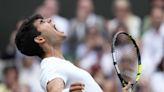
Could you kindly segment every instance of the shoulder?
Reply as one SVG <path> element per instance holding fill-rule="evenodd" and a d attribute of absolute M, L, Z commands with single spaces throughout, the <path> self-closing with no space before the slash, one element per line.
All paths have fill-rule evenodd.
<path fill-rule="evenodd" d="M 49 58 L 46 58 L 42 60 L 41 65 L 41 69 L 40 80 L 41 86 L 45 89 L 46 89 L 47 83 L 52 80 L 56 78 L 59 78 L 62 79 L 66 84 L 67 80 L 67 76 L 68 78 L 67 74 L 69 69 L 66 68 L 69 66 L 69 62 L 68 64 L 64 59 L 63 61 L 60 59 L 52 57 Z"/>
<path fill-rule="evenodd" d="M 62 72 L 64 70 L 68 70 L 68 68 L 73 67 L 74 67 L 74 65 L 68 61 L 66 61 L 66 60 L 53 57 L 48 57 L 50 58 L 46 58 L 42 60 L 41 65 L 41 71 L 48 71 L 52 70 L 57 72 L 58 71 Z"/>

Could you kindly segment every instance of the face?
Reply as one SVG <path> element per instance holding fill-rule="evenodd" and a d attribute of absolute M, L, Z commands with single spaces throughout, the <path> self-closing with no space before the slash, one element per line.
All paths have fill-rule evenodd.
<path fill-rule="evenodd" d="M 58 10 L 58 4 L 56 0 L 46 0 L 42 6 L 42 10 L 41 8 L 43 14 L 41 15 L 45 15 L 42 17 L 49 18 L 53 16 L 53 15 L 57 14 Z"/>
<path fill-rule="evenodd" d="M 10 71 L 9 69 L 5 75 L 5 82 L 9 85 L 10 85 L 17 80 L 17 74 L 15 70 L 14 69 L 10 69 Z"/>
<path fill-rule="evenodd" d="M 163 13 L 162 9 L 158 8 L 154 8 L 152 11 L 151 16 L 152 25 L 156 27 L 157 27 L 162 23 L 163 17 Z"/>
<path fill-rule="evenodd" d="M 152 6 L 157 7 L 162 7 L 160 8 L 164 7 L 164 0 L 152 0 Z"/>
<path fill-rule="evenodd" d="M 92 12 L 93 8 L 92 1 L 90 0 L 79 0 L 77 10 L 77 15 L 80 19 L 84 19 Z"/>
<path fill-rule="evenodd" d="M 128 5 L 127 3 L 123 1 L 120 1 L 116 3 L 114 9 L 115 7 L 114 11 L 115 9 L 115 13 L 116 17 L 120 20 L 118 21 L 123 21 L 126 17 L 129 12 Z"/>
<path fill-rule="evenodd" d="M 35 20 L 33 24 L 34 26 L 37 30 L 37 31 L 41 32 L 40 38 L 44 40 L 43 42 L 49 43 L 48 44 L 53 46 L 60 45 L 62 41 L 63 41 L 65 37 L 64 32 L 61 32 L 57 29 L 56 28 L 54 24 L 52 23 L 50 18 L 46 19 L 39 19 Z"/>

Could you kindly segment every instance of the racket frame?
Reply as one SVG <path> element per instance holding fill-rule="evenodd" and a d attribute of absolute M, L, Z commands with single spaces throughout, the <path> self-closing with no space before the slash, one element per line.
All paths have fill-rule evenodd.
<path fill-rule="evenodd" d="M 115 44 L 117 37 L 121 34 L 122 34 L 126 35 L 129 39 L 130 40 L 131 40 L 133 44 L 136 49 L 137 56 L 138 60 L 138 68 L 135 80 L 136 81 L 132 84 L 131 85 L 132 90 L 137 83 L 140 77 L 141 73 L 141 57 L 140 52 L 135 40 L 132 38 L 132 36 L 125 32 L 121 31 L 119 32 L 117 32 L 114 36 L 112 40 L 112 56 L 113 62 L 117 75 L 120 80 L 122 87 L 123 87 L 127 86 L 125 85 L 129 83 L 128 82 L 124 80 L 122 76 L 121 75 L 120 71 L 118 67 L 118 65 L 116 61 L 117 61 L 115 55 L 116 54 L 115 49 Z"/>

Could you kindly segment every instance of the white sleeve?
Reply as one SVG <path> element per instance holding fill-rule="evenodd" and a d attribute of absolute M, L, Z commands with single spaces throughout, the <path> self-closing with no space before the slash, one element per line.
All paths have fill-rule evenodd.
<path fill-rule="evenodd" d="M 41 81 L 40 79 L 41 83 L 41 87 L 42 86 L 44 90 L 48 90 L 46 89 L 47 87 L 47 83 L 52 80 L 56 78 L 60 78 L 63 79 L 63 80 L 66 85 L 67 77 L 66 78 L 65 73 L 61 70 L 60 69 L 56 70 L 52 68 L 53 69 L 50 68 L 46 68 L 48 69 L 44 69 L 41 73 Z"/>

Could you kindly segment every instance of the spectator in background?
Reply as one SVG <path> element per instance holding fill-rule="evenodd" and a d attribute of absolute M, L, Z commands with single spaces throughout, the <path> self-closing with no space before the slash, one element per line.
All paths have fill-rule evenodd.
<path fill-rule="evenodd" d="M 0 92 L 30 92 L 30 89 L 25 85 L 20 84 L 18 80 L 19 76 L 18 70 L 17 70 L 16 66 L 8 66 L 6 67 L 5 67 L 3 71 L 4 77 L 4 83 L 1 83 L 0 86 Z"/>
<path fill-rule="evenodd" d="M 151 25 L 151 20 L 149 15 L 148 15 L 144 17 L 143 22 L 142 31 L 141 35 L 145 34 L 143 33 L 146 32 Z M 149 0 L 150 2 L 151 9 L 155 7 L 163 8 L 164 10 L 164 0 Z M 164 22 L 164 18 L 163 16 L 163 20 Z M 163 13 L 164 15 L 164 12 Z"/>
<path fill-rule="evenodd" d="M 68 31 L 68 25 L 69 27 L 68 23 L 69 24 L 68 20 L 63 17 L 62 17 L 58 15 L 59 9 L 59 5 L 58 0 L 44 0 L 43 4 L 39 7 L 38 8 L 36 12 L 37 13 L 41 14 L 44 18 L 51 18 L 53 24 L 55 24 L 56 28 L 60 30 L 58 31 L 64 32 L 65 35 L 67 35 Z"/>
<path fill-rule="evenodd" d="M 77 36 L 78 41 L 80 41 L 84 40 L 86 27 L 88 27 L 95 26 L 98 30 L 99 32 L 103 32 L 105 27 L 104 26 L 104 19 L 100 16 L 99 16 L 94 13 L 94 8 L 93 1 L 91 0 L 78 0 L 77 6 L 76 17 L 72 19 L 71 23 L 70 27 L 71 26 L 70 30 L 69 34 L 70 32 L 69 36 Z"/>
<path fill-rule="evenodd" d="M 84 69 L 90 72 L 91 74 L 95 72 L 96 71 L 102 71 L 102 74 L 106 76 L 111 76 L 112 74 L 113 67 L 110 50 L 110 44 L 106 41 L 102 35 L 98 34 L 98 32 L 96 28 L 97 27 L 89 27 L 91 28 L 87 28 L 87 31 L 85 37 L 85 41 L 77 46 L 76 55 L 77 55 L 77 59 L 79 62 L 79 66 Z"/>
<path fill-rule="evenodd" d="M 119 91 L 118 90 L 117 88 L 119 84 L 119 81 L 117 85 L 117 82 L 116 75 L 114 79 L 114 77 L 106 79 L 103 84 L 103 89 L 102 87 L 103 91 L 104 92 L 121 92 Z"/>
<path fill-rule="evenodd" d="M 67 52 L 74 51 L 75 51 L 76 48 L 78 44 L 84 41 L 86 32 L 87 31 L 86 28 L 89 27 L 96 27 L 96 28 L 99 33 L 99 34 L 103 34 L 105 30 L 104 21 L 104 19 L 100 16 L 98 16 L 98 15 L 94 13 L 94 8 L 93 1 L 91 0 L 78 0 L 77 4 L 76 17 L 71 20 L 69 33 L 68 36 L 68 42 L 70 51 Z M 70 43 L 72 44 L 69 44 Z"/>
<path fill-rule="evenodd" d="M 5 66 L 6 63 L 5 60 L 1 60 L 0 58 L 0 83 L 3 79 L 3 70 Z"/>
<path fill-rule="evenodd" d="M 152 87 L 153 92 L 164 92 L 164 86 L 163 88 L 164 82 L 164 76 L 163 78 L 164 74 L 164 56 L 163 56 L 159 64 L 158 63 L 157 72 L 154 73 L 152 77 L 151 84 L 151 89 Z"/>
<path fill-rule="evenodd" d="M 142 41 L 142 55 L 143 67 L 142 71 L 143 69 L 143 74 L 146 74 L 147 77 L 151 76 L 151 75 L 154 71 L 158 64 L 163 54 L 163 49 L 164 43 L 163 45 L 164 39 L 164 35 L 163 37 L 162 33 L 164 30 L 164 23 L 162 19 L 163 19 L 163 11 L 162 9 L 158 7 L 154 7 L 151 12 L 151 25 L 148 30 L 147 30 L 143 36 Z"/>
<path fill-rule="evenodd" d="M 19 67 L 20 63 L 20 59 L 22 58 L 22 54 L 18 51 L 15 45 L 15 39 L 14 41 L 17 32 L 18 32 L 19 29 L 23 22 L 23 20 L 19 20 L 16 24 L 16 26 L 15 30 L 12 31 L 10 36 L 9 41 L 5 49 L 4 50 L 3 54 L 2 55 L 3 62 L 2 60 L 0 68 L 2 68 L 0 69 L 4 68 L 4 66 L 9 64 L 12 65 L 16 65 L 16 67 Z M 0 75 L 2 73 L 0 70 Z M 0 77 L 1 79 L 1 75 Z"/>
<path fill-rule="evenodd" d="M 33 57 L 23 56 L 21 63 L 20 61 L 21 65 L 19 68 L 20 72 L 19 77 L 20 75 L 19 80 L 21 84 L 29 85 L 28 86 L 30 87 L 31 91 L 32 92 L 44 92 L 41 87 L 40 84 L 39 80 L 40 74 L 40 70 L 39 61 L 37 61 L 37 59 Z"/>
<path fill-rule="evenodd" d="M 93 69 L 91 69 L 94 64 L 100 64 L 100 61 L 102 57 L 102 55 L 104 52 L 103 48 L 104 42 L 104 38 L 100 35 L 98 33 L 96 28 L 94 27 L 95 28 L 90 27 L 92 28 L 88 28 L 87 33 L 86 31 L 85 42 L 78 45 L 77 49 L 76 53 L 77 51 L 77 57 L 79 61 L 80 59 L 80 67 L 81 67 L 86 70 L 88 70 L 91 74 L 92 70 Z"/>
<path fill-rule="evenodd" d="M 99 34 L 97 29 L 95 28 L 97 27 L 88 27 L 86 31 L 85 38 L 84 42 L 83 42 L 77 46 L 77 48 L 76 53 L 78 62 L 78 66 L 90 72 L 93 77 L 95 80 L 100 86 L 103 90 L 105 92 L 117 92 L 117 85 L 115 77 L 114 79 L 113 68 L 114 68 L 113 66 L 111 54 L 110 48 L 110 44 L 105 40 L 103 36 Z"/>
<path fill-rule="evenodd" d="M 111 20 L 110 19 L 107 25 L 107 29 L 108 27 L 109 34 L 112 34 L 117 27 L 118 25 L 122 24 L 126 25 L 128 29 L 130 34 L 136 39 L 139 39 L 140 35 L 140 28 L 141 22 L 140 18 L 133 14 L 132 15 L 130 4 L 128 1 L 129 0 L 115 0 L 114 3 L 113 7 L 113 11 L 115 15 L 115 18 Z"/>
<path fill-rule="evenodd" d="M 16 25 L 16 29 L 12 31 L 9 39 L 9 42 L 4 50 L 4 52 L 2 54 L 2 59 L 8 59 L 6 60 L 12 59 L 16 59 L 18 54 L 15 46 L 15 40 L 14 42 L 15 36 L 18 30 L 22 23 L 22 20 L 21 20 L 19 21 L 18 21 Z M 12 61 L 13 63 L 13 60 Z"/>
<path fill-rule="evenodd" d="M 150 78 L 145 77 L 141 77 L 138 82 L 136 86 L 136 91 L 134 92 L 155 92 L 153 91 L 152 91 L 152 87 L 150 86 L 150 82 L 152 82 L 148 79 Z M 154 91 L 157 92 L 159 91 Z"/>
<path fill-rule="evenodd" d="M 155 7 L 164 8 L 164 0 L 150 0 L 151 6 L 151 7 Z"/>
<path fill-rule="evenodd" d="M 89 27 L 91 28 L 87 28 L 86 36 L 85 37 L 85 41 L 82 43 L 78 45 L 76 52 L 77 58 L 80 62 L 79 63 L 80 67 L 82 67 L 82 68 L 87 70 L 91 72 L 94 71 L 93 68 L 98 67 L 102 69 L 101 71 L 102 71 L 105 76 L 109 76 L 108 77 L 113 75 L 113 68 L 112 57 L 110 47 L 111 49 L 110 43 L 106 41 L 104 37 L 101 36 L 103 35 L 99 35 L 97 29 L 94 27 Z M 126 26 L 124 25 L 120 25 L 116 28 L 115 32 L 122 31 L 128 32 L 128 30 Z M 102 67 L 104 68 L 101 68 Z"/>

